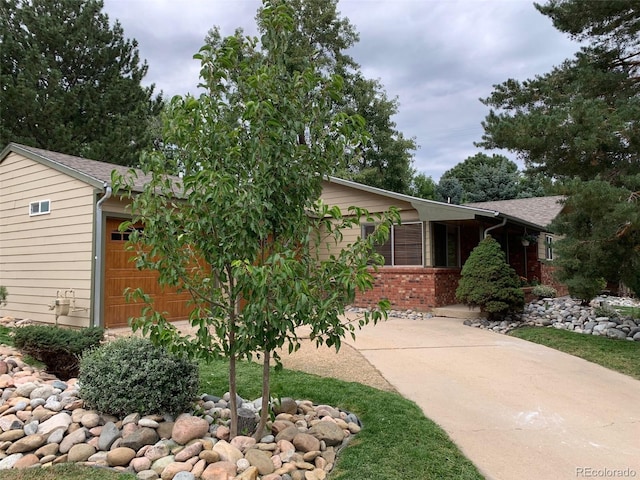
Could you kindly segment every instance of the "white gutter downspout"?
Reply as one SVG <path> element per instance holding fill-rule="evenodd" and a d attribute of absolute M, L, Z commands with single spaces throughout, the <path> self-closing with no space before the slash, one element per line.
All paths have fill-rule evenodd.
<path fill-rule="evenodd" d="M 507 218 L 505 217 L 504 216 L 503 222 L 500 224 L 485 229 L 484 233 L 484 237 L 486 240 L 489 231 L 505 226 L 507 222 Z M 498 215 L 497 211 L 496 213 L 496 217 Z"/>
<path fill-rule="evenodd" d="M 96 224 L 95 233 L 96 237 L 95 258 L 94 256 L 95 264 L 94 272 L 95 278 L 94 284 L 93 301 L 94 305 L 93 310 L 93 326 L 100 326 L 100 322 L 102 317 L 102 313 L 103 269 L 104 239 L 103 226 L 103 217 L 102 204 L 112 196 L 112 188 L 104 183 L 105 192 L 103 196 L 96 204 Z"/>

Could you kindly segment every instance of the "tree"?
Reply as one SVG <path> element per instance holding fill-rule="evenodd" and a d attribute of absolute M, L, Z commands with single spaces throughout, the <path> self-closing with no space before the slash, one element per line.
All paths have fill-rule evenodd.
<path fill-rule="evenodd" d="M 148 303 L 141 318 L 133 320 L 132 327 L 150 335 L 152 341 L 179 351 L 214 358 L 221 355 L 228 358 L 232 417 L 231 436 L 237 434 L 235 366 L 238 359 L 259 355 L 264 360 L 261 422 L 255 434 L 259 438 L 269 414 L 269 369 L 275 350 L 286 345 L 291 352 L 300 346 L 296 328 L 307 325 L 312 340 L 339 348 L 344 335 L 355 332 L 355 325 L 342 321 L 345 305 L 352 302 L 358 290 L 372 287 L 373 279 L 369 266 L 381 264 L 381 257 L 374 254 L 374 245 L 387 239 L 391 221 L 398 219 L 397 212 L 375 218 L 357 207 L 344 213 L 319 202 L 323 178 L 334 168 L 336 160 L 345 161 L 364 135 L 362 118 L 334 111 L 333 102 L 341 96 L 342 78 L 324 75 L 310 58 L 291 69 L 293 11 L 286 1 L 266 0 L 259 14 L 261 42 L 238 31 L 228 38 L 211 38 L 196 56 L 201 61 L 201 80 L 207 91 L 199 97 L 175 97 L 168 106 L 165 140 L 179 149 L 180 155 L 165 155 L 157 150 L 145 156 L 142 170 L 153 178 L 132 201 L 134 217 L 123 229 L 141 220 L 145 230 L 132 232 L 130 241 L 140 267 L 158 270 L 160 282 L 192 293 L 194 309 L 190 319 L 197 335 L 184 338 L 154 307 L 141 289 L 130 295 Z M 380 224 L 372 236 L 351 243 L 337 254 L 325 251 L 328 245 L 339 243 L 344 229 L 357 227 L 361 219 Z M 380 308 L 359 318 L 359 325 L 382 318 L 389 303 L 382 300 Z M 113 178 L 120 192 L 131 192 L 132 177 L 122 178 Z M 182 177 L 169 177 L 162 172 L 181 170 Z"/>
<path fill-rule="evenodd" d="M 487 312 L 492 317 L 499 317 L 508 313 L 522 311 L 524 304 L 524 294 L 520 286 L 519 277 L 507 262 L 505 254 L 497 241 L 488 235 L 473 250 L 462 268 L 460 281 L 455 296 L 461 301 L 472 306 L 479 306 L 483 312 Z"/>
<path fill-rule="evenodd" d="M 359 41 L 359 35 L 347 17 L 341 17 L 337 8 L 338 0 L 287 0 L 294 12 L 293 16 L 292 51 L 286 61 L 289 69 L 294 70 L 310 58 L 316 62 L 318 68 L 328 74 L 337 74 L 343 77 L 345 83 L 342 96 L 334 100 L 333 108 L 349 115 L 357 114 L 365 119 L 368 136 L 358 147 L 361 155 L 351 158 L 349 163 L 337 164 L 334 174 L 354 181 L 400 193 L 408 193 L 414 172 L 412 167 L 413 153 L 417 148 L 415 138 L 405 138 L 392 120 L 399 107 L 398 98 L 389 99 L 380 81 L 364 78 L 357 62 L 345 52 Z"/>
<path fill-rule="evenodd" d="M 462 184 L 457 178 L 441 178 L 436 188 L 435 195 L 437 201 L 454 204 L 459 204 L 463 202 L 464 190 Z"/>
<path fill-rule="evenodd" d="M 511 79 L 495 87 L 494 92 L 482 102 L 492 108 L 483 124 L 485 132 L 478 145 L 487 148 L 505 148 L 516 153 L 524 160 L 527 167 L 559 179 L 568 178 L 592 179 L 599 174 L 615 184 L 618 179 L 640 172 L 640 129 L 638 123 L 640 112 L 639 40 L 640 14 L 635 1 L 593 2 L 582 0 L 551 0 L 544 6 L 536 5 L 537 9 L 552 19 L 555 27 L 577 39 L 591 44 L 583 47 L 579 53 L 550 72 L 522 82 Z"/>
<path fill-rule="evenodd" d="M 436 185 L 431 176 L 427 176 L 423 173 L 419 173 L 413 177 L 411 186 L 409 192 L 410 195 L 417 197 L 431 200 L 435 200 L 436 190 Z"/>
<path fill-rule="evenodd" d="M 152 138 L 148 128 L 149 122 L 159 112 L 162 102 L 160 96 L 153 98 L 153 87 L 143 88 L 140 84 L 147 71 L 147 64 L 140 62 L 136 41 L 125 40 L 119 22 L 110 27 L 108 16 L 102 12 L 103 2 L 96 0 L 0 0 L 0 139 L 0 146 L 14 142 L 114 163 L 133 165 L 137 163 L 140 151 L 150 146 Z"/>
<path fill-rule="evenodd" d="M 556 244 L 565 257 L 563 278 L 569 283 L 574 280 L 579 284 L 601 278 L 610 280 L 624 276 L 627 282 L 636 283 L 638 279 L 623 272 L 629 264 L 637 267 L 637 256 L 640 244 L 636 235 L 639 220 L 633 209 L 640 187 L 636 179 L 640 171 L 640 43 L 640 13 L 634 0 L 595 2 L 580 0 L 551 0 L 543 5 L 535 5 L 538 10 L 551 18 L 556 28 L 585 44 L 576 55 L 550 72 L 522 82 L 511 79 L 495 87 L 493 93 L 482 101 L 492 109 L 483 123 L 485 133 L 478 145 L 487 148 L 505 148 L 517 153 L 529 169 L 572 186 L 569 193 L 574 195 L 556 228 L 566 236 Z M 599 206 L 581 192 L 593 192 L 603 203 Z M 612 217 L 602 214 L 604 205 L 616 214 Z M 595 287 L 582 296 L 593 295 Z"/>
<path fill-rule="evenodd" d="M 606 282 L 615 283 L 621 281 L 631 289 L 636 295 L 640 294 L 640 195 L 624 188 L 616 187 L 605 181 L 595 180 L 587 182 L 573 182 L 571 193 L 565 204 L 565 213 L 557 218 L 552 225 L 552 230 L 567 237 L 556 243 L 557 263 L 560 267 L 559 279 L 567 284 L 570 294 L 586 303 L 601 292 Z M 634 179 L 640 190 L 640 175 Z"/>

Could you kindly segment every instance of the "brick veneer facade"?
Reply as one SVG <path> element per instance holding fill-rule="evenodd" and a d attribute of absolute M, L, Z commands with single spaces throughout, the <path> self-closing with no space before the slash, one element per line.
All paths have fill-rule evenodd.
<path fill-rule="evenodd" d="M 374 288 L 364 293 L 358 294 L 355 302 L 355 306 L 366 307 L 375 306 L 380 299 L 389 299 L 394 309 L 405 310 L 409 309 L 426 311 L 433 308 L 456 303 L 455 294 L 460 277 L 460 269 L 454 268 L 393 267 L 383 267 L 373 274 L 375 279 Z"/>
<path fill-rule="evenodd" d="M 541 283 L 545 285 L 549 285 L 556 289 L 558 296 L 564 296 L 569 294 L 568 289 L 566 285 L 562 284 L 555 278 L 555 274 L 557 267 L 547 262 L 540 262 L 541 278 L 540 276 Z"/>

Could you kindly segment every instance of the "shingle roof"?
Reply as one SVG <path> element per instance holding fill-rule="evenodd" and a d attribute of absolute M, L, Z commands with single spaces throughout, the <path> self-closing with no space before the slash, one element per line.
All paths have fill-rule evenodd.
<path fill-rule="evenodd" d="M 129 167 L 113 164 L 60 153 L 23 145 L 12 143 L 6 147 L 5 152 L 12 151 L 25 155 L 35 160 L 39 160 L 48 165 L 71 175 L 96 187 L 101 187 L 104 185 L 111 185 L 111 175 L 114 170 L 123 175 L 127 174 L 132 169 Z M 144 185 L 150 181 L 151 177 L 142 173 L 139 169 L 134 169 L 137 174 L 133 187 L 133 191 L 142 191 Z"/>
<path fill-rule="evenodd" d="M 543 226 L 548 226 L 557 216 L 561 211 L 564 205 L 560 202 L 566 197 L 562 196 L 546 196 L 520 199 L 484 202 L 466 203 L 465 205 L 473 207 L 494 210 L 506 215 L 519 218 L 529 222 Z"/>

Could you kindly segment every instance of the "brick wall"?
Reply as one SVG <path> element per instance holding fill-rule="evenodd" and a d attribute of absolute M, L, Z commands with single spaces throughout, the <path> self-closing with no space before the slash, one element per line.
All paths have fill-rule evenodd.
<path fill-rule="evenodd" d="M 375 279 L 374 288 L 364 293 L 358 294 L 355 302 L 355 306 L 366 307 L 375 306 L 379 300 L 384 299 L 391 300 L 392 308 L 402 310 L 408 309 L 425 311 L 437 307 L 455 303 L 455 292 L 460 276 L 460 269 L 409 267 L 383 267 L 373 274 Z"/>
<path fill-rule="evenodd" d="M 545 285 L 549 285 L 556 289 L 558 296 L 564 296 L 569 294 L 568 290 L 566 285 L 562 284 L 555 278 L 555 274 L 557 267 L 547 262 L 539 262 L 541 274 L 540 279 L 541 283 Z"/>

